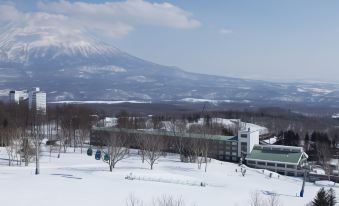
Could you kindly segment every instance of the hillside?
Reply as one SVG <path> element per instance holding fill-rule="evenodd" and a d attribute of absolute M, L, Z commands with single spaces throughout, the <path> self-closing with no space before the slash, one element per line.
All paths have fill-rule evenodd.
<path fill-rule="evenodd" d="M 150 101 L 154 102 L 165 101 L 179 101 L 190 102 L 233 103 L 291 103 L 325 105 L 336 105 L 339 100 L 339 84 L 317 82 L 301 83 L 278 83 L 244 79 L 199 74 L 187 72 L 179 68 L 160 65 L 133 56 L 109 44 L 99 41 L 84 31 L 72 32 L 59 31 L 51 28 L 34 27 L 27 29 L 18 25 L 9 25 L 0 29 L 0 94 L 6 96 L 8 89 L 25 89 L 35 86 L 39 86 L 48 92 L 48 101 L 85 101 L 108 101 L 119 100 Z"/>
<path fill-rule="evenodd" d="M 269 172 L 262 173 L 262 171 L 248 168 L 244 178 L 239 171 L 240 167 L 236 164 L 213 160 L 208 166 L 206 174 L 203 170 L 198 170 L 195 163 L 181 163 L 176 155 L 170 155 L 159 160 L 152 171 L 148 169 L 147 163 L 142 164 L 139 156 L 133 150 L 130 157 L 118 163 L 116 168 L 110 173 L 107 164 L 85 154 L 80 154 L 79 150 L 75 153 L 70 150 L 67 154 L 62 153 L 60 159 L 56 158 L 57 154 L 53 152 L 50 157 L 47 147 L 43 153 L 40 176 L 34 176 L 34 163 L 27 167 L 14 166 L 8 167 L 6 151 L 1 147 L 0 160 L 1 185 L 0 190 L 3 205 L 21 206 L 26 205 L 43 205 L 58 206 L 63 204 L 88 206 L 107 204 L 107 200 L 113 205 L 125 206 L 128 198 L 132 194 L 146 205 L 151 205 L 152 200 L 165 195 L 184 200 L 186 206 L 194 205 L 199 206 L 219 205 L 240 206 L 248 206 L 252 192 L 257 191 L 264 200 L 273 194 L 277 194 L 282 205 L 296 205 L 301 206 L 310 202 L 320 188 L 311 183 L 306 183 L 305 198 L 295 196 L 300 192 L 302 181 L 297 178 L 274 175 L 269 179 Z M 132 180 L 124 179 L 128 175 L 137 179 Z M 200 186 L 201 182 L 206 183 L 205 187 Z M 338 194 L 339 189 L 335 188 Z"/>

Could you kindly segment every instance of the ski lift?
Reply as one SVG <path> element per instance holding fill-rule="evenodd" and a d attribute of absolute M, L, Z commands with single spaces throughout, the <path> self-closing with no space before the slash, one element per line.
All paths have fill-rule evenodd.
<path fill-rule="evenodd" d="M 109 161 L 110 159 L 109 155 L 106 153 L 105 153 L 104 157 L 104 161 Z"/>
<path fill-rule="evenodd" d="M 101 158 L 101 151 L 99 150 L 97 150 L 95 155 L 95 159 L 98 160 L 102 159 Z"/>
<path fill-rule="evenodd" d="M 90 156 L 92 156 L 93 152 L 92 148 L 89 148 L 87 151 L 87 155 Z"/>

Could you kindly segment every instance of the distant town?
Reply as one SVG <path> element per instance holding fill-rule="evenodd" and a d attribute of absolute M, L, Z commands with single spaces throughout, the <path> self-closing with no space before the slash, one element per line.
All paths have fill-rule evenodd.
<path fill-rule="evenodd" d="M 46 112 L 47 107 L 46 102 L 46 92 L 42 91 L 41 91 L 39 87 L 34 87 L 29 90 L 11 90 L 9 93 L 9 99 L 10 103 L 21 104 L 27 104 L 30 110 L 36 111 L 45 114 Z"/>

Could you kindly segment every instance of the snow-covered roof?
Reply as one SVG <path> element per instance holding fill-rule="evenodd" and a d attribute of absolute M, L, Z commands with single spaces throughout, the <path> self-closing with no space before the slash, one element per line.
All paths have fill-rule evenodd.
<path fill-rule="evenodd" d="M 118 131 L 126 132 L 132 134 L 143 134 L 154 135 L 171 136 L 175 137 L 192 138 L 199 138 L 212 140 L 223 141 L 237 141 L 237 136 L 233 136 L 215 135 L 208 134 L 188 133 L 176 133 L 168 131 L 160 130 L 145 130 L 125 129 L 115 128 L 99 127 L 95 127 L 92 129 L 96 130 L 109 131 L 113 131 L 120 132 Z"/>
<path fill-rule="evenodd" d="M 282 163 L 299 164 L 300 160 L 303 158 L 308 158 L 307 154 L 302 151 L 304 150 L 300 147 L 285 146 L 279 145 L 255 145 L 253 149 L 250 154 L 247 155 L 246 160 L 257 160 L 275 162 Z"/>

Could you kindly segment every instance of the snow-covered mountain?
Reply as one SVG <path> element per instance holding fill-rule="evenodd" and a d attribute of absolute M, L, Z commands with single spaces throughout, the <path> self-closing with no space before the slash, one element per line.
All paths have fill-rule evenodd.
<path fill-rule="evenodd" d="M 18 25 L 9 25 L 1 29 L 0 38 L 0 90 L 25 88 L 35 86 L 39 86 L 48 92 L 49 101 L 74 100 L 143 100 L 160 101 L 164 100 L 185 101 L 205 100 L 212 102 L 267 102 L 277 102 L 327 104 L 334 105 L 339 102 L 339 85 L 323 83 L 277 83 L 215 76 L 190 73 L 178 68 L 159 65 L 130 55 L 110 45 L 99 41 L 84 31 L 77 31 L 67 32 L 53 28 L 35 27 L 22 27 Z"/>

